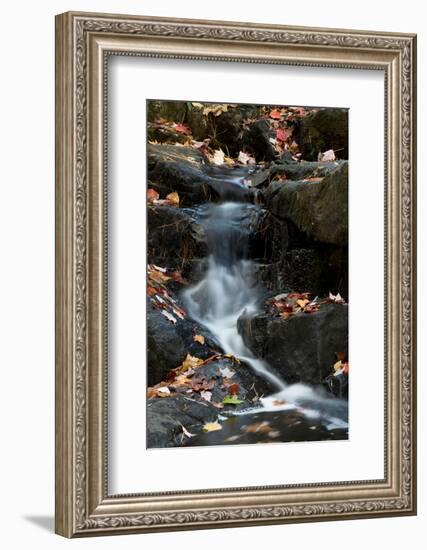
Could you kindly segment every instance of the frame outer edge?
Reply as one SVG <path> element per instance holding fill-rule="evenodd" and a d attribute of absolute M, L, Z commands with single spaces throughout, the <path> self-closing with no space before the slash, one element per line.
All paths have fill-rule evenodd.
<path fill-rule="evenodd" d="M 56 343 L 56 533 L 68 537 L 135 532 L 236 526 L 401 515 L 414 515 L 416 508 L 415 337 L 416 310 L 414 301 L 416 290 L 415 185 L 416 35 L 362 31 L 343 31 L 297 27 L 261 26 L 236 22 L 200 21 L 69 12 L 56 17 Z M 404 321 L 407 337 L 401 372 L 406 377 L 405 394 L 406 415 L 399 415 L 401 433 L 398 442 L 404 445 L 404 453 L 399 449 L 398 464 L 405 467 L 399 474 L 399 488 L 405 490 L 391 499 L 343 501 L 329 503 L 304 503 L 299 506 L 258 507 L 233 509 L 167 511 L 137 514 L 131 510 L 123 515 L 92 516 L 88 507 L 88 492 L 91 488 L 88 465 L 88 409 L 90 405 L 90 390 L 87 377 L 90 358 L 87 354 L 87 254 L 87 185 L 87 154 L 86 99 L 86 44 L 84 33 L 140 34 L 141 27 L 148 36 L 202 39 L 227 40 L 272 43 L 301 44 L 363 50 L 399 51 L 407 53 L 404 75 L 405 89 L 399 86 L 408 108 L 403 119 L 405 133 L 400 135 L 408 145 L 406 149 L 407 170 L 400 170 L 398 179 L 403 186 L 406 203 L 399 217 L 398 234 L 402 229 L 402 214 L 405 221 L 405 244 L 403 256 L 399 255 L 399 270 L 403 257 L 406 261 L 406 276 L 400 280 L 400 289 L 405 291 L 406 316 L 397 320 L 399 334 Z M 398 112 L 401 117 L 403 105 L 399 102 Z M 402 247 L 402 233 L 397 244 Z M 271 32 L 276 28 L 284 31 L 279 33 Z M 399 381 L 399 393 L 403 389 Z M 406 480 L 402 484 L 401 473 Z"/>
<path fill-rule="evenodd" d="M 56 75 L 55 92 L 55 261 L 55 443 L 55 533 L 70 538 L 74 532 L 74 476 L 73 472 L 74 458 L 74 432 L 73 405 L 74 395 L 73 372 L 73 282 L 74 278 L 73 259 L 74 226 L 73 221 L 74 194 L 73 189 L 73 158 L 74 154 L 73 137 L 73 120 L 74 114 L 73 91 L 73 35 L 72 30 L 73 18 L 68 14 L 55 16 L 55 71 Z"/>

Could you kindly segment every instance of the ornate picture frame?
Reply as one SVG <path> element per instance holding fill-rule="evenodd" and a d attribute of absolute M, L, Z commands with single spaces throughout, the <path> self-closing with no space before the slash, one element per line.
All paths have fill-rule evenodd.
<path fill-rule="evenodd" d="M 232 22 L 204 21 L 69 12 L 56 17 L 56 511 L 56 533 L 68 537 L 256 525 L 407 515 L 416 514 L 416 214 L 416 127 L 416 35 L 409 34 L 262 25 Z M 384 479 L 208 490 L 117 495 L 108 494 L 107 480 L 107 387 L 106 290 L 106 157 L 107 145 L 106 114 L 107 88 L 106 61 L 110 55 L 178 58 L 211 61 L 231 61 L 384 71 L 385 84 L 385 277 L 386 297 L 385 320 L 385 421 Z"/>

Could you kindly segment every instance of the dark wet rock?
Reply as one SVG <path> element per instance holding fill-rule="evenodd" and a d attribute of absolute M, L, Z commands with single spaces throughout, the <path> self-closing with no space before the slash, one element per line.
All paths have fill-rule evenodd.
<path fill-rule="evenodd" d="M 212 392 L 212 401 L 221 404 L 225 396 L 230 395 L 227 387 L 224 383 L 224 376 L 221 372 L 221 369 L 227 369 L 235 373 L 227 380 L 232 384 L 236 384 L 240 387 L 236 394 L 238 399 L 244 402 L 238 405 L 226 405 L 221 410 L 225 413 L 245 409 L 249 406 L 252 407 L 257 401 L 258 397 L 270 392 L 271 388 L 267 382 L 255 374 L 255 373 L 248 364 L 242 363 L 225 358 L 221 358 L 200 367 L 196 371 L 195 377 L 204 379 L 208 381 L 214 379 L 216 382 L 214 386 L 210 391 Z"/>
<path fill-rule="evenodd" d="M 155 141 L 159 143 L 171 142 L 178 143 L 184 143 L 188 140 L 188 136 L 184 134 L 176 132 L 173 128 L 156 124 L 149 123 L 147 127 L 147 140 L 151 142 Z"/>
<path fill-rule="evenodd" d="M 180 206 L 186 207 L 217 200 L 232 200 L 246 202 L 254 202 L 255 190 L 247 187 L 244 181 L 251 168 L 243 167 L 212 166 L 206 163 L 204 157 L 197 149 L 172 145 L 157 145 L 149 144 L 148 149 L 148 174 L 150 186 L 160 193 L 160 198 L 165 198 L 170 192 L 177 191 L 180 197 Z"/>
<path fill-rule="evenodd" d="M 149 144 L 147 148 L 148 176 L 153 188 L 159 192 L 161 198 L 165 198 L 167 194 L 175 191 L 179 193 L 181 206 L 189 206 L 214 199 L 219 195 L 209 186 L 209 179 L 204 172 L 204 157 L 196 150 L 189 147 L 182 147 L 171 145 L 155 145 Z"/>
<path fill-rule="evenodd" d="M 262 209 L 258 209 L 258 218 L 253 222 L 251 239 L 253 252 L 251 254 L 251 258 L 261 262 L 265 261 L 269 263 L 273 263 L 282 261 L 289 245 L 289 232 L 288 223 L 275 217 L 268 210 Z"/>
<path fill-rule="evenodd" d="M 281 184 L 275 184 L 266 194 L 267 205 L 272 214 L 281 219 L 290 220 L 299 230 L 314 240 L 325 243 L 347 246 L 348 236 L 348 164 L 342 164 L 320 181 L 289 181 Z"/>
<path fill-rule="evenodd" d="M 178 446 L 182 445 L 186 437 L 183 431 L 183 427 L 190 433 L 199 433 L 205 423 L 214 421 L 218 414 L 218 409 L 206 401 L 192 399 L 183 395 L 169 396 L 171 397 L 149 399 L 147 405 L 147 446 L 150 448 L 161 448 Z"/>
<path fill-rule="evenodd" d="M 348 309 L 347 305 L 331 304 L 323 304 L 319 311 L 310 314 L 300 313 L 285 319 L 267 314 L 259 314 L 251 318 L 243 316 L 238 320 L 238 328 L 246 345 L 250 348 L 255 355 L 262 358 L 284 379 L 289 382 L 295 382 L 299 381 L 314 384 L 320 384 L 329 373 L 336 360 L 336 352 L 348 353 Z"/>
<path fill-rule="evenodd" d="M 201 432 L 205 423 L 215 421 L 219 414 L 226 415 L 249 408 L 253 408 L 259 406 L 259 399 L 268 389 L 266 383 L 252 372 L 248 366 L 226 357 L 212 360 L 212 361 L 195 369 L 191 377 L 193 384 L 209 384 L 209 390 L 205 390 L 209 394 L 210 400 L 205 398 L 202 391 L 195 391 L 189 386 L 170 386 L 171 395 L 167 397 L 154 397 L 149 399 L 147 412 L 148 442 L 148 447 L 163 447 L 178 446 L 184 444 L 187 437 L 183 434 L 182 425 L 189 433 L 196 434 Z M 223 401 L 226 396 L 230 396 L 229 388 L 230 384 L 239 389 L 235 393 L 238 400 L 243 402 L 238 404 L 224 404 L 223 408 L 218 407 Z M 197 357 L 201 354 L 194 352 Z"/>
<path fill-rule="evenodd" d="M 254 105 L 239 105 L 238 109 L 231 107 L 225 112 L 218 116 L 211 114 L 208 117 L 207 125 L 208 131 L 208 136 L 211 140 L 211 145 L 215 148 L 221 148 L 231 156 L 236 157 L 245 146 L 244 129 L 247 125 L 247 121 L 258 116 L 261 112 L 261 107 Z"/>
<path fill-rule="evenodd" d="M 183 122 L 187 111 L 187 102 L 183 101 L 172 101 L 163 100 L 159 101 L 147 101 L 147 120 L 151 123 L 156 122 L 156 120 L 161 119 L 172 122 L 179 123 Z"/>
<path fill-rule="evenodd" d="M 331 149 L 337 151 L 336 155 L 342 159 L 348 159 L 348 110 L 344 109 L 324 108 L 312 113 L 305 117 L 301 118 L 294 129 L 293 137 L 299 145 L 305 159 L 310 160 L 317 160 L 319 152 L 324 152 Z"/>
<path fill-rule="evenodd" d="M 148 216 L 148 234 L 147 249 L 149 262 L 166 266 L 170 268 L 183 270 L 185 274 L 189 271 L 189 263 L 195 259 L 203 259 L 207 254 L 207 240 L 205 230 L 191 210 L 169 206 L 163 206 L 149 205 L 147 210 Z"/>
<path fill-rule="evenodd" d="M 273 161 L 277 156 L 277 152 L 272 142 L 275 138 L 275 132 L 266 120 L 261 119 L 251 124 L 247 130 L 243 134 L 241 144 L 243 150 L 247 151 L 253 155 L 257 162 L 264 161 Z"/>
<path fill-rule="evenodd" d="M 166 318 L 159 309 L 153 308 L 151 299 L 147 309 L 147 342 L 148 386 L 152 386 L 166 379 L 169 371 L 179 366 L 183 361 L 188 353 L 204 359 L 210 357 L 214 351 L 219 351 L 220 347 L 214 338 L 205 327 L 202 327 L 188 316 L 183 319 L 176 317 L 177 321 L 175 324 Z M 205 341 L 203 345 L 194 341 L 194 334 L 201 334 L 205 336 Z"/>
<path fill-rule="evenodd" d="M 302 180 L 308 178 L 317 178 L 324 177 L 337 168 L 337 166 L 341 166 L 348 163 L 347 161 L 329 162 L 319 162 L 288 160 L 277 161 L 270 167 L 269 171 L 271 176 L 278 175 L 286 176 L 287 180 Z"/>
<path fill-rule="evenodd" d="M 295 248 L 286 252 L 280 268 L 280 285 L 273 290 L 281 290 L 285 292 L 310 292 L 312 296 L 326 296 L 332 291 L 335 295 L 338 291 L 346 300 L 348 296 L 348 248 L 331 245 L 315 244 L 309 248 Z"/>

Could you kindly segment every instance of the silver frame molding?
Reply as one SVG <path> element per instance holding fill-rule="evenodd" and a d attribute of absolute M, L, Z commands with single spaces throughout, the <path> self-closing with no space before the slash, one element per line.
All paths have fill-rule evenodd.
<path fill-rule="evenodd" d="M 406 515 L 416 514 L 416 299 L 416 220 L 415 216 L 416 136 L 416 36 L 409 34 L 289 27 L 217 21 L 203 21 L 69 12 L 56 17 L 56 511 L 56 532 L 67 537 L 297 522 Z M 107 60 L 109 55 L 129 55 L 256 63 L 291 64 L 303 66 L 361 68 L 384 71 L 385 79 L 386 254 L 385 271 L 386 288 L 385 443 L 385 479 L 366 481 L 122 495 L 107 494 L 106 308 L 106 82 Z"/>

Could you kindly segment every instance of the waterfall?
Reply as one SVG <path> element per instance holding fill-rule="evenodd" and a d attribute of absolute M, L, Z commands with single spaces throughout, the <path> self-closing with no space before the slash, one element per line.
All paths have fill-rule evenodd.
<path fill-rule="evenodd" d="M 237 327 L 238 318 L 243 314 L 252 315 L 257 312 L 260 293 L 254 274 L 254 262 L 248 259 L 250 226 L 250 213 L 255 207 L 251 204 L 236 202 L 225 202 L 220 204 L 209 204 L 203 215 L 203 223 L 207 234 L 209 254 L 207 270 L 202 280 L 184 292 L 183 299 L 190 315 L 196 320 L 207 327 L 215 336 L 225 352 L 233 355 L 251 367 L 259 376 L 268 381 L 278 391 L 285 390 L 286 384 L 271 371 L 265 362 L 255 357 L 245 345 Z"/>

